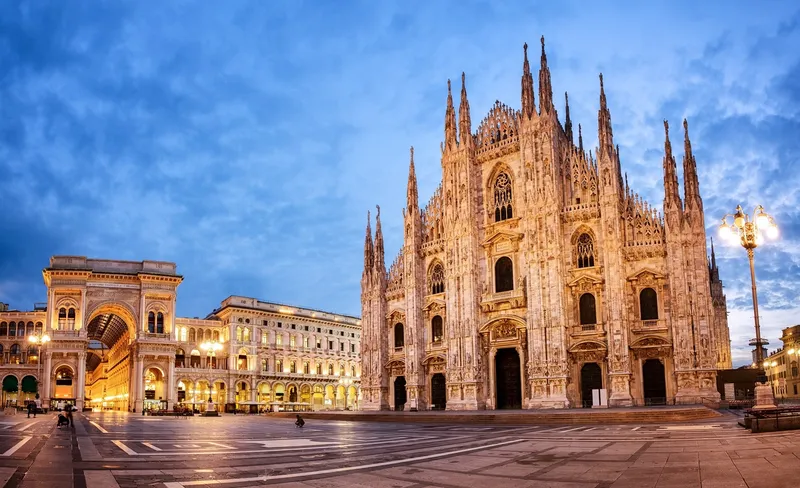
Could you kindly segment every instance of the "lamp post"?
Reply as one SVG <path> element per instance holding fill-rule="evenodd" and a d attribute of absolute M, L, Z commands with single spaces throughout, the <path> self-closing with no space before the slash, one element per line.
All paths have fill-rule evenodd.
<path fill-rule="evenodd" d="M 737 205 L 735 213 L 725 215 L 719 228 L 720 236 L 732 244 L 738 243 L 747 250 L 750 268 L 752 297 L 754 313 L 754 324 L 755 328 L 757 382 L 761 384 L 756 386 L 756 408 L 770 408 L 774 406 L 774 400 L 771 387 L 766 385 L 767 378 L 764 371 L 764 362 L 760 329 L 754 261 L 754 249 L 764 243 L 764 234 L 771 239 L 778 238 L 778 228 L 773 217 L 766 213 L 761 205 L 755 207 L 752 218 L 743 211 L 741 205 Z M 728 224 L 727 217 L 732 217 L 732 224 Z"/>
<path fill-rule="evenodd" d="M 51 339 L 46 333 L 41 332 L 41 333 L 29 336 L 28 341 L 33 344 L 37 345 L 37 385 L 36 399 L 40 399 L 40 389 L 42 373 L 42 353 L 44 348 Z M 36 407 L 39 408 L 38 401 Z"/>
<path fill-rule="evenodd" d="M 344 386 L 345 396 L 345 404 L 344 409 L 347 410 L 348 404 L 349 391 L 349 387 L 353 382 L 353 380 L 349 377 L 340 377 L 338 381 L 339 385 L 340 385 Z"/>
<path fill-rule="evenodd" d="M 208 361 L 211 357 L 215 357 L 216 352 L 222 349 L 223 345 L 216 341 L 206 341 L 201 344 L 200 347 L 202 350 L 207 351 L 207 359 Z M 216 415 L 217 413 L 212 397 L 213 388 L 213 384 L 209 384 L 209 393 L 208 404 L 205 415 Z M 213 410 L 213 414 L 209 412 Z"/>

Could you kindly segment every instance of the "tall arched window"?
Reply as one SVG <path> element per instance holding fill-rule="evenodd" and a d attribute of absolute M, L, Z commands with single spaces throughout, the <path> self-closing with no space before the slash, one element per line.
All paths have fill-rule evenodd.
<path fill-rule="evenodd" d="M 184 342 L 188 341 L 187 340 L 187 331 L 186 327 L 182 327 L 180 330 L 180 340 Z"/>
<path fill-rule="evenodd" d="M 175 361 L 175 366 L 178 367 L 185 367 L 185 353 L 183 349 L 178 349 L 176 350 Z"/>
<path fill-rule="evenodd" d="M 329 364 L 328 369 L 328 375 L 331 375 L 331 377 L 334 373 L 334 368 L 332 364 Z"/>
<path fill-rule="evenodd" d="M 8 324 L 5 322 L 0 322 L 0 336 L 6 336 L 8 333 Z"/>
<path fill-rule="evenodd" d="M 67 327 L 65 327 L 69 330 L 74 330 L 74 325 L 76 314 L 75 309 L 73 308 L 69 308 L 67 314 Z"/>
<path fill-rule="evenodd" d="M 243 330 L 243 341 L 245 342 L 249 342 L 250 340 L 250 329 L 247 327 L 246 326 Z"/>
<path fill-rule="evenodd" d="M 58 329 L 64 330 L 66 327 L 67 312 L 66 308 L 63 307 L 59 309 L 58 322 Z"/>
<path fill-rule="evenodd" d="M 441 316 L 437 315 L 432 318 L 431 324 L 431 335 L 433 343 L 441 342 L 443 338 L 443 320 Z"/>
<path fill-rule="evenodd" d="M 156 329 L 155 318 L 155 313 L 151 311 L 151 312 L 148 313 L 148 332 L 151 333 L 155 333 Z"/>
<path fill-rule="evenodd" d="M 193 343 L 196 342 L 196 333 L 194 328 L 190 328 L 189 331 L 189 336 L 188 338 L 189 342 Z"/>
<path fill-rule="evenodd" d="M 239 342 L 241 342 L 243 337 L 242 332 L 243 334 L 242 327 L 237 327 L 236 332 L 236 340 Z"/>
<path fill-rule="evenodd" d="M 394 328 L 394 345 L 395 349 L 399 349 L 404 347 L 404 327 L 402 323 L 397 323 Z"/>
<path fill-rule="evenodd" d="M 580 268 L 593 267 L 595 262 L 594 256 L 593 241 L 590 235 L 584 232 L 578 239 L 576 247 L 577 261 L 577 267 Z"/>
<path fill-rule="evenodd" d="M 658 303 L 656 291 L 651 288 L 644 288 L 640 293 L 640 312 L 641 320 L 645 321 L 648 320 L 658 320 Z"/>
<path fill-rule="evenodd" d="M 16 336 L 16 332 L 17 328 L 16 322 L 12 321 L 11 321 L 9 325 L 8 332 L 8 336 Z"/>
<path fill-rule="evenodd" d="M 156 318 L 156 332 L 160 334 L 165 332 L 164 331 L 164 317 L 163 313 L 159 312 L 158 311 Z"/>
<path fill-rule="evenodd" d="M 444 274 L 443 267 L 440 263 L 436 263 L 431 271 L 430 278 L 430 293 L 435 294 L 444 293 Z"/>
<path fill-rule="evenodd" d="M 512 185 L 509 177 L 504 171 L 497 176 L 495 180 L 493 193 L 494 195 L 495 222 L 499 222 L 513 217 L 513 210 Z"/>
<path fill-rule="evenodd" d="M 296 373 L 296 363 L 295 361 L 291 361 L 290 364 L 290 373 Z"/>
<path fill-rule="evenodd" d="M 277 360 L 276 363 L 276 371 L 277 373 L 281 373 L 285 372 L 283 370 L 282 360 Z"/>
<path fill-rule="evenodd" d="M 594 295 L 590 293 L 584 293 L 580 298 L 579 302 L 580 314 L 580 325 L 592 325 L 597 323 L 596 316 L 596 301 Z"/>
<path fill-rule="evenodd" d="M 513 290 L 514 288 L 513 263 L 509 257 L 504 256 L 497 260 L 495 264 L 495 292 L 501 292 Z"/>
<path fill-rule="evenodd" d="M 26 327 L 25 329 L 25 324 L 24 322 L 20 322 L 18 323 L 17 336 L 20 337 L 25 337 Z"/>
<path fill-rule="evenodd" d="M 303 367 L 303 372 L 304 374 L 308 374 L 310 373 L 310 369 L 309 364 L 308 362 L 304 362 Z"/>

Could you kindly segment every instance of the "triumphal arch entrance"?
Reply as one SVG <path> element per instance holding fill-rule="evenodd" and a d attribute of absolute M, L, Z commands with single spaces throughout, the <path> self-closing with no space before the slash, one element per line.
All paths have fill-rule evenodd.
<path fill-rule="evenodd" d="M 80 409 L 84 407 L 84 391 L 91 391 L 92 406 L 108 410 L 139 411 L 147 405 L 169 408 L 173 406 L 175 352 L 177 343 L 174 326 L 176 290 L 183 278 L 177 274 L 175 263 L 152 261 L 139 262 L 89 259 L 83 257 L 55 256 L 42 272 L 47 289 L 47 308 L 44 332 L 51 340 L 43 347 L 44 364 L 42 406 L 49 409 L 70 403 Z"/>

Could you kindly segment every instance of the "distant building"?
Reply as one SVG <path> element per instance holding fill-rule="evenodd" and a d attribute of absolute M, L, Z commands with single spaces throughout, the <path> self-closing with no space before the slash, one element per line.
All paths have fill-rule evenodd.
<path fill-rule="evenodd" d="M 783 329 L 781 340 L 784 346 L 766 357 L 764 361 L 764 368 L 773 390 L 773 394 L 777 400 L 786 398 L 791 399 L 800 399 L 800 371 L 798 367 L 800 360 L 800 325 L 797 325 Z"/>
<path fill-rule="evenodd" d="M 232 295 L 205 319 L 174 317 L 178 286 L 183 280 L 173 263 L 150 261 L 114 261 L 55 255 L 43 272 L 48 298 L 47 304 L 36 304 L 33 311 L 9 311 L 7 306 L 0 307 L 0 372 L 3 405 L 21 406 L 39 396 L 44 408 L 68 405 L 105 410 L 173 409 L 178 405 L 203 411 L 207 409 L 252 411 L 357 408 L 360 383 L 360 318 Z"/>

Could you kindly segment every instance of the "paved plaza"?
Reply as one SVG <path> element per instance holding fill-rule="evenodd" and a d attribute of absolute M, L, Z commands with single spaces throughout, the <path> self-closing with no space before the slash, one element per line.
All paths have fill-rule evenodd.
<path fill-rule="evenodd" d="M 310 420 L 302 430 L 295 427 L 291 419 L 257 416 L 238 416 L 178 418 L 150 417 L 124 413 L 97 413 L 77 416 L 74 428 L 56 429 L 53 413 L 28 420 L 24 415 L 3 417 L 0 423 L 0 481 L 8 487 L 150 487 L 181 488 L 210 486 L 232 488 L 253 486 L 306 487 L 542 487 L 738 487 L 798 487 L 796 468 L 800 465 L 800 431 L 754 435 L 736 426 L 737 416 L 727 414 L 712 420 L 663 425 L 537 425 L 425 424 Z"/>

